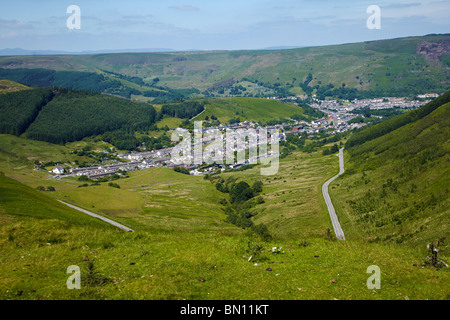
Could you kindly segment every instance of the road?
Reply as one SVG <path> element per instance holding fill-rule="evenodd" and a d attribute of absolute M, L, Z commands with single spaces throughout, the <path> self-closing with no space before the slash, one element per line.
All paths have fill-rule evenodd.
<path fill-rule="evenodd" d="M 336 236 L 340 240 L 345 240 L 344 232 L 341 227 L 335 212 L 335 210 L 328 192 L 329 186 L 331 182 L 344 173 L 344 161 L 343 152 L 344 148 L 341 148 L 338 155 L 339 161 L 340 170 L 338 174 L 323 184 L 322 191 L 325 201 L 327 205 L 330 216 L 332 223 Z"/>
<path fill-rule="evenodd" d="M 104 221 L 121 229 L 129 232 L 133 232 L 133 230 L 129 228 L 114 221 L 104 217 L 88 211 L 83 209 L 67 203 L 60 200 L 57 200 L 60 202 L 72 208 L 87 214 L 95 218 L 97 218 Z"/>

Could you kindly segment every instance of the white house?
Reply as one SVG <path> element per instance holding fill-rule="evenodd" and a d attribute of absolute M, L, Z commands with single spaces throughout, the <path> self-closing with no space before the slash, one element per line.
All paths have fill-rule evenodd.
<path fill-rule="evenodd" d="M 52 172 L 55 174 L 63 174 L 64 172 L 64 168 L 60 167 L 55 167 L 57 168 L 52 169 Z"/>

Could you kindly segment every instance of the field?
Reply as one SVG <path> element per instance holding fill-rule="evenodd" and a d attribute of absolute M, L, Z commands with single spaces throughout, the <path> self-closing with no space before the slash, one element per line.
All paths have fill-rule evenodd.
<path fill-rule="evenodd" d="M 321 184 L 338 171 L 337 157 L 321 156 L 319 152 L 309 154 L 297 153 L 282 159 L 278 175 L 261 179 L 258 167 L 240 172 L 223 173 L 223 177 L 234 176 L 240 180 L 251 182 L 262 179 L 264 203 L 256 207 L 259 213 L 255 218 L 256 223 L 263 222 L 268 225 L 273 237 L 266 241 L 248 230 L 244 230 L 224 221 L 225 217 L 217 200 L 223 196 L 212 183 L 200 177 L 189 176 L 166 169 L 157 168 L 131 173 L 129 178 L 116 181 L 122 188 L 116 189 L 105 185 L 77 188 L 80 183 L 72 178 L 49 182 L 57 188 L 55 192 L 39 192 L 3 176 L 0 212 L 0 245 L 1 249 L 0 298 L 5 299 L 220 299 L 228 300 L 257 299 L 449 299 L 448 271 L 420 266 L 426 255 L 426 247 L 412 248 L 391 244 L 370 243 L 357 240 L 343 241 L 329 240 L 325 230 L 331 226 L 320 191 Z M 127 233 L 56 203 L 54 197 L 69 201 L 132 227 L 136 232 Z M 68 290 L 66 268 L 74 264 L 81 268 L 82 290 Z M 369 290 L 365 284 L 369 276 L 366 271 L 372 264 L 381 268 L 382 286 L 380 290 Z M 43 183 L 43 177 L 27 177 L 23 182 L 33 187 Z M 26 204 L 35 202 L 40 199 L 38 210 Z M 62 214 L 53 215 L 54 210 L 44 209 L 56 206 Z M 18 212 L 16 203 L 20 200 L 24 204 Z M 71 223 L 69 217 L 76 216 L 77 223 Z M 281 248 L 280 252 L 272 252 L 273 247 Z"/>
<path fill-rule="evenodd" d="M 215 116 L 221 123 L 228 123 L 231 119 L 235 119 L 239 118 L 242 121 L 249 120 L 264 123 L 270 120 L 276 120 L 289 117 L 295 114 L 303 114 L 303 110 L 295 105 L 274 100 L 240 97 L 233 98 L 209 98 L 201 101 L 207 101 L 205 107 L 205 111 L 193 119 L 195 121 L 205 120 L 206 116 L 211 120 L 211 116 Z"/>

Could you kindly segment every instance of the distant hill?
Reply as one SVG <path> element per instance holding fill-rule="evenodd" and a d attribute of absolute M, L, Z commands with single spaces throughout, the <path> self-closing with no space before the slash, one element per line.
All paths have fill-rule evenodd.
<path fill-rule="evenodd" d="M 424 106 L 354 134 L 347 143 L 346 156 L 346 173 L 335 182 L 332 191 L 332 200 L 336 202 L 342 226 L 349 238 L 361 238 L 376 241 L 392 241 L 398 243 L 404 242 L 413 245 L 422 244 L 450 234 L 450 203 L 449 199 L 450 171 L 448 164 L 450 160 L 450 91 Z"/>
<path fill-rule="evenodd" d="M 8 70 L 40 68 L 62 71 L 78 71 L 96 73 L 102 70 L 140 79 L 149 86 L 157 78 L 158 86 L 176 89 L 195 88 L 201 91 L 216 91 L 244 80 L 287 94 L 299 94 L 319 92 L 322 96 L 332 95 L 344 98 L 358 96 L 353 89 L 371 96 L 396 95 L 413 95 L 418 93 L 433 92 L 443 93 L 449 86 L 447 70 L 450 66 L 450 34 L 384 40 L 328 46 L 276 50 L 207 51 L 195 52 L 133 53 L 69 55 L 16 56 L 0 57 L 0 67 Z"/>
<path fill-rule="evenodd" d="M 18 48 L 9 48 L 0 50 L 0 56 L 13 56 L 44 55 L 73 55 L 96 54 L 113 53 L 134 52 L 171 52 L 176 50 L 165 48 L 129 49 L 117 50 L 96 50 L 76 52 L 55 50 L 29 50 Z"/>
<path fill-rule="evenodd" d="M 13 81 L 7 80 L 0 80 L 0 94 L 5 93 L 13 92 L 30 89 L 30 88 L 24 85 Z"/>

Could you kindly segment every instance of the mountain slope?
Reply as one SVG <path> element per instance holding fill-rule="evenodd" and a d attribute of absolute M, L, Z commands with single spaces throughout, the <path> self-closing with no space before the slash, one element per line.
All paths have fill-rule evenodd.
<path fill-rule="evenodd" d="M 24 85 L 13 81 L 7 80 L 0 80 L 0 94 L 5 93 L 13 92 L 30 89 L 30 88 Z"/>
<path fill-rule="evenodd" d="M 450 91 L 441 97 L 423 107 L 355 134 L 349 141 L 355 141 L 362 137 L 367 138 L 367 132 L 373 132 L 374 138 L 357 145 L 350 144 L 346 152 L 346 173 L 333 184 L 332 196 L 337 205 L 343 229 L 350 238 L 361 238 L 379 241 L 393 241 L 399 243 L 405 242 L 412 245 L 425 243 L 450 234 L 450 204 L 449 200 L 450 170 L 448 164 L 450 160 Z M 401 124 L 389 132 L 385 128 L 394 123 Z"/>
<path fill-rule="evenodd" d="M 3 220 L 5 215 L 11 218 L 42 219 L 57 220 L 62 221 L 68 224 L 85 225 L 100 227 L 101 226 L 108 228 L 108 225 L 90 217 L 82 214 L 75 210 L 71 209 L 52 198 L 17 181 L 5 176 L 4 174 L 0 172 L 0 215 Z"/>
<path fill-rule="evenodd" d="M 99 70 L 140 78 L 146 83 L 150 83 L 157 78 L 160 85 L 172 88 L 195 88 L 202 90 L 220 89 L 224 85 L 246 79 L 270 88 L 283 88 L 293 93 L 300 93 L 332 84 L 336 89 L 351 88 L 365 91 L 369 90 L 384 94 L 403 92 L 414 94 L 420 91 L 437 91 L 442 92 L 448 88 L 448 79 L 446 70 L 449 66 L 450 44 L 450 34 L 395 39 L 329 46 L 279 50 L 188 52 L 154 53 L 132 53 L 85 55 L 35 56 L 0 57 L 0 68 L 10 71 L 19 68 L 42 68 L 63 71 L 99 72 Z M 302 88 L 309 74 L 313 75 L 306 87 Z"/>
<path fill-rule="evenodd" d="M 0 120 L 0 133 L 19 135 L 25 133 L 27 138 L 59 144 L 80 140 L 88 136 L 96 135 L 117 130 L 129 130 L 134 131 L 148 128 L 155 122 L 156 112 L 151 105 L 133 102 L 129 100 L 102 94 L 95 92 L 61 89 L 38 88 L 31 90 L 9 93 L 0 96 L 0 109 L 2 116 Z"/>
<path fill-rule="evenodd" d="M 292 117 L 294 115 L 303 115 L 304 110 L 300 107 L 275 100 L 241 97 L 236 97 L 234 98 L 209 98 L 202 101 L 206 101 L 205 107 L 205 111 L 194 118 L 193 120 L 197 121 L 204 120 L 212 116 L 216 117 L 222 123 L 227 123 L 233 119 L 238 119 L 242 121 L 248 120 L 249 121 L 266 122 L 271 120 L 275 120 Z"/>

